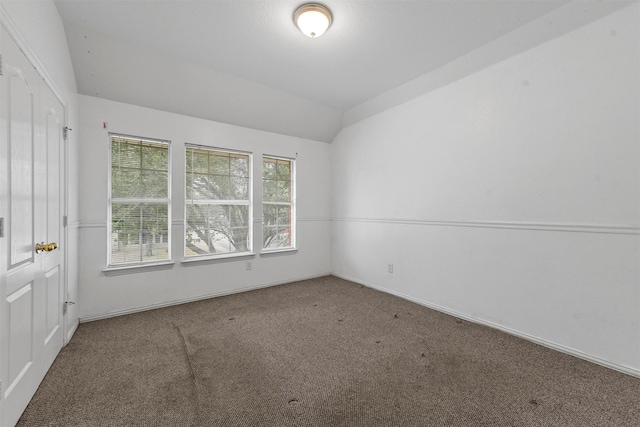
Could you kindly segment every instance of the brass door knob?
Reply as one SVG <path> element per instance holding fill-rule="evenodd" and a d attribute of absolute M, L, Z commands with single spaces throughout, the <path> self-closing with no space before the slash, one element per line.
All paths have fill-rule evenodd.
<path fill-rule="evenodd" d="M 57 243 L 53 242 L 52 243 L 44 244 L 44 242 L 36 244 L 35 249 L 36 253 L 39 253 L 43 251 L 49 252 L 54 250 L 58 247 Z"/>

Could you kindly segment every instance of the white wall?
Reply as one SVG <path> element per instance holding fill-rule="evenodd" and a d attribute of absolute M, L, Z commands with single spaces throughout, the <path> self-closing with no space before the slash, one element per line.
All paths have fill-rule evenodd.
<path fill-rule="evenodd" d="M 68 118 L 68 126 L 73 129 L 78 125 L 77 90 L 75 78 L 63 25 L 53 1 L 48 0 L 26 1 L 3 0 L 1 4 L 5 19 L 9 20 L 15 26 L 37 60 L 65 99 Z M 77 302 L 78 292 L 78 267 L 77 260 L 78 218 L 78 188 L 77 184 L 78 164 L 78 142 L 77 133 L 70 132 L 68 142 L 68 169 L 69 183 L 67 195 L 69 228 L 66 249 L 69 261 L 66 269 L 69 299 Z M 67 317 L 67 331 L 70 337 L 78 323 L 78 314 L 75 306 L 70 306 Z"/>
<path fill-rule="evenodd" d="M 637 3 L 568 34 L 453 83 L 343 129 L 332 145 L 333 185 L 333 215 L 332 266 L 335 274 L 480 322 L 487 323 L 574 354 L 640 375 L 640 121 L 639 12 Z M 388 264 L 394 264 L 393 274 L 387 271 Z"/>
<path fill-rule="evenodd" d="M 183 301 L 329 274 L 330 270 L 330 144 L 219 123 L 97 98 L 79 95 L 80 107 L 82 113 L 80 165 L 80 317 L 87 320 Z M 297 158 L 297 175 L 298 251 L 294 253 L 254 257 L 251 272 L 245 269 L 245 258 L 197 264 L 182 264 L 183 252 L 184 206 L 179 201 L 184 199 L 184 142 L 252 152 L 254 156 L 254 190 L 257 200 L 261 200 L 261 155 L 266 154 Z M 102 271 L 107 264 L 107 197 L 109 132 L 171 140 L 172 176 L 172 258 L 177 262 L 171 269 L 106 277 Z M 254 236 L 260 236 L 261 205 L 254 205 Z M 254 239 L 254 251 L 259 252 L 260 237 Z"/>

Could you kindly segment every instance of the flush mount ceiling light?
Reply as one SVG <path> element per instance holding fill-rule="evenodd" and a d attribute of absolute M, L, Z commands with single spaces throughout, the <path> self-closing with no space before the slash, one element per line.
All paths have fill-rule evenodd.
<path fill-rule="evenodd" d="M 311 38 L 315 38 L 320 36 L 328 29 L 332 22 L 332 15 L 328 8 L 320 4 L 304 4 L 298 8 L 294 14 L 294 24 L 300 29 L 302 33 Z"/>

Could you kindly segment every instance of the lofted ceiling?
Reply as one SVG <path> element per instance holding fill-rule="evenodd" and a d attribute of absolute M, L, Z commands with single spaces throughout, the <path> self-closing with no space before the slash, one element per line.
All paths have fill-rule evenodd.
<path fill-rule="evenodd" d="M 332 10 L 334 20 L 330 29 L 319 39 L 306 38 L 293 24 L 292 16 L 301 0 L 173 0 L 169 1 L 55 0 L 63 22 L 80 93 L 264 130 L 330 142 L 342 126 L 344 115 L 407 83 L 437 70 L 510 35 L 527 26 L 538 25 L 541 29 L 535 43 L 541 43 L 581 24 L 576 18 L 558 19 L 571 2 L 556 0 L 412 0 L 327 0 L 323 2 Z M 618 7 L 620 2 L 605 2 L 578 1 L 571 8 L 594 19 Z M 514 55 L 514 46 L 523 50 L 532 45 L 513 39 L 505 55 Z"/>

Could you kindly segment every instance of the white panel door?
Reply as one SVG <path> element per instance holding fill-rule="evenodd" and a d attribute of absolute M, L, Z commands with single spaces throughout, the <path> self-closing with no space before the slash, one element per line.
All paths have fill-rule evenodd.
<path fill-rule="evenodd" d="M 64 246 L 62 240 L 63 210 L 63 189 L 64 183 L 63 172 L 64 146 L 63 142 L 64 108 L 42 80 L 41 82 L 39 113 L 37 117 L 38 128 L 35 163 L 43 166 L 42 170 L 35 169 L 36 211 L 35 232 L 36 242 L 55 244 L 55 250 L 52 246 L 41 251 L 36 255 L 39 265 L 38 274 L 43 286 L 42 322 L 39 326 L 41 330 L 41 341 L 44 351 L 44 366 L 43 377 L 64 344 L 63 317 L 64 289 L 63 284 L 63 263 L 62 250 Z"/>
<path fill-rule="evenodd" d="M 62 226 L 63 144 L 64 111 L 63 107 L 3 27 L 0 39 L 2 43 L 2 75 L 0 79 L 0 193 L 3 202 L 0 214 L 4 219 L 4 235 L 0 240 L 0 427 L 11 426 L 16 423 L 63 345 L 63 283 L 61 230 Z M 39 243 L 43 243 L 42 250 L 35 247 Z"/>

